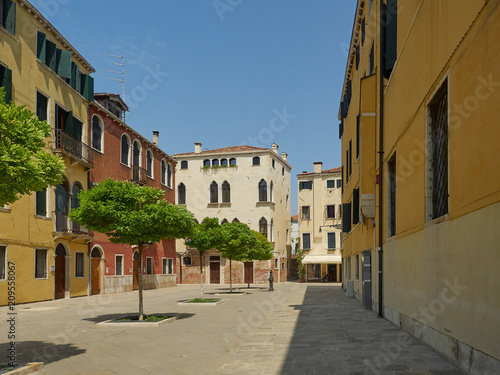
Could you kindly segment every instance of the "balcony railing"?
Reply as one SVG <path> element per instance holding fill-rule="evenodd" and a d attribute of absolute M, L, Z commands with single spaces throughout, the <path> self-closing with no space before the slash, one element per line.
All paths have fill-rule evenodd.
<path fill-rule="evenodd" d="M 146 184 L 147 180 L 147 170 L 136 165 L 132 165 L 132 182 L 136 182 L 140 184 Z"/>
<path fill-rule="evenodd" d="M 93 233 L 82 226 L 70 220 L 67 212 L 55 211 L 55 231 L 61 233 L 65 233 L 80 236 L 93 236 Z"/>
<path fill-rule="evenodd" d="M 54 129 L 55 141 L 55 150 L 61 152 L 65 155 L 72 159 L 74 159 L 79 163 L 89 168 L 93 168 L 93 156 L 94 154 L 92 148 L 82 142 L 77 140 L 64 132 L 63 130 L 59 129 Z"/>

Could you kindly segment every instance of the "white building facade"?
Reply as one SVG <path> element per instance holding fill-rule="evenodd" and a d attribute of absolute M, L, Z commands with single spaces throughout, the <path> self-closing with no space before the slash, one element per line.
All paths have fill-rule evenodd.
<path fill-rule="evenodd" d="M 184 206 L 193 213 L 196 219 L 200 222 L 206 217 L 216 217 L 223 223 L 236 221 L 248 224 L 251 229 L 263 233 L 274 246 L 274 258 L 268 261 L 240 262 L 233 262 L 232 268 L 233 283 L 266 283 L 272 268 L 275 282 L 286 281 L 289 266 L 287 262 L 291 253 L 290 200 L 291 166 L 287 163 L 287 153 L 278 154 L 278 146 L 273 144 L 272 149 L 247 146 L 238 146 L 202 151 L 200 143 L 195 143 L 195 152 L 172 155 L 177 160 L 176 181 L 176 204 Z M 178 283 L 196 283 L 200 281 L 199 268 L 199 253 L 194 249 L 187 249 L 182 240 L 177 242 L 179 270 Z M 204 255 L 204 282 L 212 284 L 229 284 L 229 262 L 214 250 Z"/>
<path fill-rule="evenodd" d="M 326 170 L 322 170 L 322 162 L 314 162 L 314 172 L 304 172 L 297 175 L 298 185 L 298 224 L 300 247 L 303 253 L 302 263 L 305 271 L 305 281 L 321 281 L 338 282 L 342 281 L 341 268 L 341 255 L 340 251 L 341 243 L 341 167 Z"/>

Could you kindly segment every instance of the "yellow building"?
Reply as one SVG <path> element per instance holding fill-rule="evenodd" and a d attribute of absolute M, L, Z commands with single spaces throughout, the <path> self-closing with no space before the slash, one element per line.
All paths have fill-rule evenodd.
<path fill-rule="evenodd" d="M 500 0 L 384 0 L 385 5 L 378 0 L 358 0 L 339 113 L 343 171 L 343 229 L 342 252 L 346 290 L 372 309 L 424 342 L 468 372 L 476 374 L 500 373 L 500 346 L 498 342 L 500 301 L 495 274 L 500 264 L 498 253 L 500 238 L 500 154 L 498 150 L 500 131 L 494 112 L 500 100 Z"/>
<path fill-rule="evenodd" d="M 6 0 L 1 2 L 2 10 L 0 33 L 0 80 L 11 100 L 17 105 L 24 105 L 42 120 L 47 120 L 53 129 L 53 136 L 47 140 L 47 146 L 62 157 L 66 165 L 64 181 L 59 185 L 23 197 L 15 203 L 0 209 L 0 265 L 5 269 L 7 262 L 14 262 L 16 270 L 16 303 L 88 295 L 88 241 L 92 239 L 91 233 L 68 220 L 68 212 L 79 204 L 77 195 L 80 190 L 88 188 L 87 172 L 92 166 L 92 151 L 87 145 L 88 106 L 93 97 L 93 79 L 88 75 L 95 70 L 44 17 L 29 2 L 22 0 Z M 7 304 L 7 284 L 5 272 L 0 272 L 0 305 Z"/>

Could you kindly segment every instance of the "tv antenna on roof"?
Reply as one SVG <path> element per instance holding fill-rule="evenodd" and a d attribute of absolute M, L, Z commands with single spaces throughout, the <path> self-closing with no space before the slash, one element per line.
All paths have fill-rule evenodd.
<path fill-rule="evenodd" d="M 116 71 L 106 70 L 108 72 L 112 73 L 121 74 L 121 79 L 106 77 L 107 79 L 122 82 L 123 92 L 122 100 L 125 102 L 125 86 L 124 65 L 124 57 L 119 55 L 106 54 L 104 55 L 108 56 L 121 59 L 121 63 L 113 62 L 112 64 L 114 65 L 121 66 L 121 73 L 120 71 Z M 123 111 L 123 121 L 125 121 L 125 111 Z"/>

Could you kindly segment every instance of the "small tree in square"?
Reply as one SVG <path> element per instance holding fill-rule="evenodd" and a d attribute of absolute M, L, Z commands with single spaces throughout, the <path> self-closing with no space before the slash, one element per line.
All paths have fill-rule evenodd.
<path fill-rule="evenodd" d="M 140 185 L 125 181 L 119 181 L 108 179 L 88 190 L 79 192 L 80 204 L 79 208 L 72 210 L 69 215 L 72 220 L 90 230 L 106 234 L 112 243 L 117 243 L 133 245 L 137 245 L 139 258 L 139 271 L 138 275 L 139 293 L 139 320 L 144 320 L 143 302 L 142 252 L 145 244 L 156 242 L 166 239 L 185 238 L 193 234 L 195 223 L 193 215 L 185 208 L 173 205 L 164 200 L 164 192 L 159 189 Z"/>

